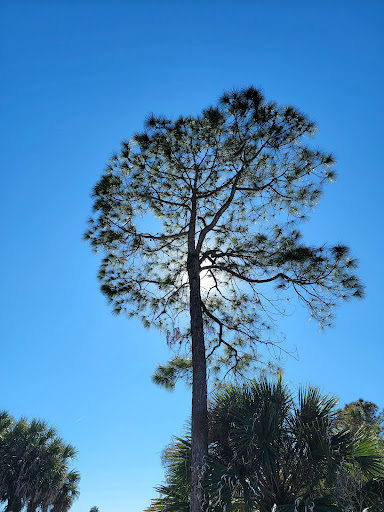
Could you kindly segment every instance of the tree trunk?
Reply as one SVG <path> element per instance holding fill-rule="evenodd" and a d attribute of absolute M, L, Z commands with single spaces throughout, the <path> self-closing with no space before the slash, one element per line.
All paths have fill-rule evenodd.
<path fill-rule="evenodd" d="M 193 378 L 192 391 L 192 422 L 191 445 L 191 482 L 190 505 L 190 512 L 207 512 L 209 508 L 209 504 L 205 498 L 201 484 L 201 479 L 204 469 L 204 464 L 208 454 L 208 433 L 207 410 L 207 390 L 206 361 L 200 287 L 200 269 L 198 255 L 195 251 L 188 254 L 188 273 L 190 289 L 190 305 L 192 348 Z"/>
<path fill-rule="evenodd" d="M 21 499 L 17 498 L 10 498 L 8 501 L 7 508 L 6 506 L 5 512 L 20 512 L 22 509 L 23 508 L 22 504 Z"/>
<path fill-rule="evenodd" d="M 25 512 L 34 512 L 36 510 L 37 506 L 31 501 L 28 502 L 27 511 Z"/>

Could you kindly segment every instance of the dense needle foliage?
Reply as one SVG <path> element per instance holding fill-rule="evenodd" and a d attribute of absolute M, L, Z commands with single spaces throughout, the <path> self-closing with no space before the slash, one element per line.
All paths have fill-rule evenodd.
<path fill-rule="evenodd" d="M 335 178 L 332 156 L 308 145 L 308 140 L 315 132 L 315 124 L 293 107 L 281 107 L 272 102 L 266 102 L 259 91 L 250 88 L 222 95 L 218 105 L 204 110 L 200 116 L 180 117 L 174 121 L 152 115 L 147 119 L 145 131 L 122 143 L 120 153 L 113 155 L 93 192 L 95 213 L 86 236 L 95 250 L 102 249 L 105 253 L 99 274 L 103 292 L 111 303 L 115 313 L 125 312 L 140 317 L 146 326 L 155 326 L 167 333 L 168 343 L 177 353 L 169 365 L 159 367 L 154 380 L 169 387 L 191 368 L 191 333 L 189 321 L 189 283 L 187 269 L 190 237 L 199 260 L 201 298 L 207 361 L 212 372 L 221 368 L 242 372 L 259 357 L 260 343 L 275 344 L 278 338 L 272 328 L 292 297 L 297 296 L 321 326 L 329 325 L 333 308 L 338 300 L 362 296 L 362 287 L 353 272 L 356 263 L 345 246 L 308 246 L 303 243 L 298 226 L 319 199 L 324 185 Z"/>
<path fill-rule="evenodd" d="M 353 402 L 345 404 L 345 406 L 337 411 L 338 423 L 340 427 L 348 429 L 354 432 L 364 425 L 370 432 L 378 437 L 384 449 L 384 410 L 380 411 L 378 406 L 374 403 L 369 401 L 366 401 L 361 398 Z"/>

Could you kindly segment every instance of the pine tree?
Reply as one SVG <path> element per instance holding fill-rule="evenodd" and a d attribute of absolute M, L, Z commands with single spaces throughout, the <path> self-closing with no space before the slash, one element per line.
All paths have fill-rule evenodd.
<path fill-rule="evenodd" d="M 345 406 L 337 411 L 338 419 L 338 423 L 340 427 L 356 432 L 360 427 L 364 426 L 372 435 L 376 436 L 382 448 L 384 449 L 384 409 L 380 413 L 378 405 L 360 398 L 353 402 L 345 404 Z"/>
<path fill-rule="evenodd" d="M 306 246 L 301 240 L 298 225 L 319 199 L 324 184 L 334 179 L 332 156 L 307 146 L 306 139 L 315 133 L 315 124 L 293 107 L 281 107 L 272 102 L 266 102 L 259 91 L 253 87 L 224 94 L 217 105 L 206 109 L 198 116 L 180 117 L 174 121 L 152 115 L 146 120 L 144 132 L 122 142 L 120 153 L 112 156 L 100 180 L 93 189 L 94 215 L 85 236 L 95 250 L 101 249 L 105 254 L 98 272 L 102 290 L 111 303 L 114 312 L 138 316 L 146 326 L 154 326 L 167 334 L 168 344 L 180 352 L 155 373 L 154 380 L 172 388 L 177 378 L 192 372 L 192 443 L 191 512 L 209 509 L 199 485 L 207 452 L 207 362 L 212 372 L 243 373 L 259 358 L 260 346 L 276 344 L 273 327 L 277 316 L 284 311 L 285 299 L 295 296 L 307 307 L 311 316 L 324 326 L 330 323 L 332 309 L 339 300 L 362 296 L 362 287 L 353 272 L 356 263 L 345 246 Z"/>

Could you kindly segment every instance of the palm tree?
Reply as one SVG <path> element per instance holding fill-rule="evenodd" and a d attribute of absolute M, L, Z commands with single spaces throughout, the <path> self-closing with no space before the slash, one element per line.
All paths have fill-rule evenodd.
<path fill-rule="evenodd" d="M 63 442 L 57 435 L 56 431 L 44 422 L 39 420 L 28 421 L 22 418 L 17 422 L 6 413 L 0 413 L 0 502 L 7 503 L 6 512 L 20 512 L 22 508 L 27 507 L 27 512 L 33 512 L 39 507 L 43 512 L 56 502 L 69 482 L 73 482 L 73 488 L 68 496 L 75 498 L 78 493 L 78 485 L 79 475 L 75 480 L 69 471 L 69 464 L 75 456 L 75 449 L 70 445 Z M 64 511 L 68 509 L 63 506 L 61 510 Z"/>
<path fill-rule="evenodd" d="M 5 452 L 1 449 L 4 445 L 4 440 L 6 437 L 9 430 L 13 426 L 14 422 L 13 418 L 5 411 L 0 411 L 0 464 L 4 466 L 7 462 L 4 458 Z M 2 471 L 0 466 L 0 504 L 8 501 L 8 495 L 7 491 L 1 483 L 2 476 L 1 475 Z"/>
<path fill-rule="evenodd" d="M 80 475 L 77 471 L 71 470 L 73 471 L 68 472 L 65 483 L 60 490 L 53 503 L 53 507 L 51 512 L 67 512 L 70 508 L 75 500 L 79 495 L 79 487 Z M 98 512 L 98 510 L 94 512 Z"/>
<path fill-rule="evenodd" d="M 35 471 L 30 476 L 31 487 L 29 493 L 29 503 L 27 512 L 33 512 L 39 506 L 43 511 L 53 504 L 59 512 L 64 512 L 69 509 L 74 499 L 78 494 L 78 488 L 79 474 L 76 472 L 69 472 L 69 462 L 73 460 L 76 452 L 72 446 L 64 443 L 58 438 L 46 446 L 39 457 L 40 464 L 35 467 Z"/>
<path fill-rule="evenodd" d="M 336 506 L 338 497 L 335 482 L 342 472 L 351 476 L 359 472 L 362 485 L 374 487 L 377 477 L 384 476 L 384 468 L 381 455 L 373 438 L 363 428 L 354 433 L 336 428 L 335 399 L 321 395 L 317 387 L 299 388 L 298 400 L 294 401 L 286 386 L 279 380 L 272 383 L 262 378 L 243 387 L 229 386 L 214 396 L 209 409 L 210 441 L 209 457 L 203 482 L 212 512 L 220 511 L 247 512 L 255 511 L 268 512 L 276 505 L 278 511 L 304 510 L 305 505 L 316 504 L 316 510 L 342 510 Z M 158 489 L 162 496 L 154 501 L 146 511 L 188 511 L 189 477 L 189 440 L 176 439 L 166 451 L 164 457 L 167 473 L 166 484 Z M 365 503 L 370 504 L 369 492 Z M 349 496 L 351 502 L 356 498 Z"/>
<path fill-rule="evenodd" d="M 27 492 L 28 480 L 26 477 L 27 462 L 23 456 L 26 452 L 28 448 L 28 426 L 25 420 L 22 419 L 16 423 L 13 418 L 8 416 L 7 426 L 2 431 L 0 447 L 0 492 L 3 502 L 7 502 L 6 512 L 19 512 L 24 505 L 24 498 Z M 7 413 L 3 413 L 6 418 Z"/>

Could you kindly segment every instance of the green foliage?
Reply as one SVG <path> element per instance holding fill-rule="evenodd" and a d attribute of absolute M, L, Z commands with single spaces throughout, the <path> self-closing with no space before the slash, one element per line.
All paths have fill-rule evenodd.
<path fill-rule="evenodd" d="M 214 396 L 209 408 L 209 455 L 202 484 L 210 501 L 210 509 L 214 512 L 232 511 L 237 512 L 271 512 L 273 505 L 277 505 L 276 512 L 301 512 L 315 506 L 314 511 L 341 512 L 349 506 L 351 510 L 361 510 L 365 507 L 372 506 L 370 510 L 379 512 L 377 505 L 383 485 L 384 470 L 383 457 L 373 437 L 363 426 L 354 433 L 338 427 L 335 398 L 324 396 L 314 387 L 300 388 L 296 401 L 281 380 L 271 381 L 260 379 L 242 387 L 230 385 Z M 189 440 L 176 439 L 164 452 L 164 462 L 166 470 L 166 484 L 157 488 L 161 496 L 153 501 L 147 512 L 175 510 L 188 512 L 190 449 Z"/>
<path fill-rule="evenodd" d="M 55 430 L 42 421 L 33 419 L 29 421 L 23 418 L 18 421 L 14 420 L 8 413 L 3 411 L 0 415 L 0 503 L 8 502 L 7 509 L 17 512 L 27 506 L 27 512 L 33 512 L 38 509 L 46 510 L 50 505 L 53 512 L 66 512 L 79 494 L 78 486 L 80 478 L 79 473 L 73 470 L 69 470 L 69 465 L 76 455 L 75 449 L 69 444 L 64 443 L 62 439 L 58 437 Z"/>
<path fill-rule="evenodd" d="M 278 341 L 274 328 L 276 319 L 296 297 L 323 328 L 331 323 L 331 310 L 339 301 L 362 296 L 363 289 L 353 271 L 357 264 L 345 246 L 307 246 L 302 241 L 298 226 L 320 199 L 324 185 L 334 180 L 333 157 L 308 145 L 308 140 L 315 132 L 315 124 L 297 109 L 265 101 L 261 92 L 252 87 L 224 94 L 217 105 L 204 109 L 200 115 L 183 117 L 172 120 L 152 115 L 147 119 L 144 132 L 122 142 L 119 153 L 111 157 L 101 178 L 93 189 L 94 213 L 85 236 L 94 250 L 102 250 L 104 255 L 98 275 L 102 289 L 114 312 L 139 317 L 146 327 L 154 326 L 169 335 L 177 329 L 179 333 L 170 345 L 176 357 L 156 371 L 154 381 L 171 389 L 179 376 L 188 379 L 188 362 L 191 358 L 189 311 L 189 287 L 187 271 L 188 246 L 198 253 L 207 362 L 212 373 L 225 371 L 242 374 L 260 359 L 260 346 L 274 346 Z"/>
<path fill-rule="evenodd" d="M 341 409 L 337 409 L 337 424 L 339 428 L 345 429 L 356 435 L 363 429 L 371 435 L 371 441 L 384 456 L 384 411 L 379 412 L 379 407 L 374 403 L 361 399 L 347 404 Z M 354 473 L 352 474 L 341 471 L 338 476 L 337 483 L 339 491 L 340 497 L 339 501 L 347 506 L 354 500 L 358 507 L 363 508 L 363 504 L 372 506 L 369 510 L 378 512 L 384 510 L 384 478 L 373 478 L 367 481 L 361 476 L 361 472 L 358 468 L 354 468 Z"/>
<path fill-rule="evenodd" d="M 384 410 L 380 412 L 378 407 L 374 402 L 365 401 L 361 398 L 356 401 L 346 404 L 343 409 L 337 410 L 338 423 L 340 427 L 351 430 L 352 432 L 356 432 L 361 426 L 365 426 L 369 432 L 379 437 L 382 442 L 384 441 Z"/>
<path fill-rule="evenodd" d="M 188 383 L 190 378 L 190 371 L 192 367 L 192 360 L 175 356 L 165 365 L 158 365 L 157 368 L 152 376 L 152 381 L 156 384 L 160 385 L 169 390 L 173 390 L 175 386 L 175 382 L 179 379 L 184 378 Z"/>

